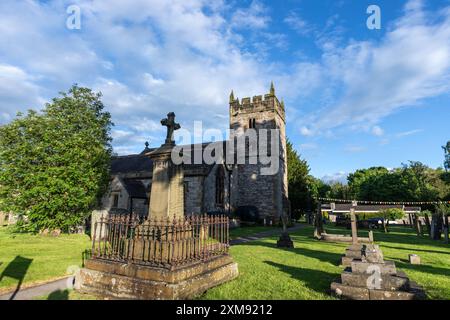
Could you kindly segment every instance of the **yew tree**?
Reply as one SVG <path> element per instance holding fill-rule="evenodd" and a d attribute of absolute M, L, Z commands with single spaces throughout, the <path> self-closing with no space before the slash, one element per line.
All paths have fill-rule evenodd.
<path fill-rule="evenodd" d="M 73 227 L 81 224 L 96 204 L 107 186 L 109 165 L 112 150 L 110 132 L 112 125 L 110 114 L 104 110 L 100 93 L 95 93 L 88 89 L 75 85 L 66 93 L 61 93 L 49 103 L 39 112 L 30 110 L 25 114 L 20 114 L 10 123 L 0 127 L 0 184 L 1 210 L 24 216 L 21 227 L 29 231 L 37 232 L 44 229 L 68 231 Z"/>

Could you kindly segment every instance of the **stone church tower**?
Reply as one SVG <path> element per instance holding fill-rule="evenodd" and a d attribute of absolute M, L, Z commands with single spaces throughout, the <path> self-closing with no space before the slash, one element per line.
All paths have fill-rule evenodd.
<path fill-rule="evenodd" d="M 230 129 L 239 131 L 244 134 L 249 129 L 255 129 L 257 135 L 259 136 L 261 129 L 279 129 L 279 170 L 273 175 L 261 175 L 260 170 L 263 165 L 258 162 L 255 164 L 249 164 L 252 157 L 246 152 L 246 165 L 238 164 L 233 171 L 232 192 L 232 201 L 233 207 L 246 206 L 254 206 L 258 209 L 260 216 L 268 218 L 278 222 L 280 215 L 283 211 L 289 213 L 287 170 L 286 137 L 285 128 L 286 122 L 284 105 L 283 101 L 280 102 L 276 96 L 274 87 L 272 82 L 269 94 L 263 96 L 259 95 L 252 98 L 235 99 L 233 91 L 231 92 L 229 105 L 230 121 Z"/>

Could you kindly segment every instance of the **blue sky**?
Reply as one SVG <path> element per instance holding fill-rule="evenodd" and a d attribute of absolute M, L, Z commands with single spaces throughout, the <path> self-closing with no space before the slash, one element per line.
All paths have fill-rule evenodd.
<path fill-rule="evenodd" d="M 375 166 L 396 167 L 409 160 L 421 161 L 432 167 L 442 166 L 443 152 L 441 148 L 450 137 L 450 1 L 350 0 L 220 1 L 193 0 L 61 1 L 2 0 L 0 7 L 0 123 L 10 122 L 16 113 L 30 108 L 39 109 L 60 91 L 67 90 L 74 82 L 103 93 L 103 100 L 116 125 L 113 130 L 114 150 L 120 154 L 139 152 L 147 139 L 152 146 L 158 146 L 164 138 L 164 130 L 158 122 L 169 111 L 174 111 L 183 128 L 192 129 L 194 120 L 202 120 L 204 128 L 226 129 L 228 125 L 228 95 L 232 88 L 239 98 L 268 93 L 270 81 L 274 81 L 278 97 L 284 99 L 287 110 L 287 135 L 310 165 L 312 174 L 325 179 L 343 179 L 348 173 L 360 168 Z M 373 3 L 381 8 L 381 30 L 368 30 L 366 8 Z M 71 5 L 78 5 L 81 15 L 81 30 L 66 28 L 67 8 Z"/>

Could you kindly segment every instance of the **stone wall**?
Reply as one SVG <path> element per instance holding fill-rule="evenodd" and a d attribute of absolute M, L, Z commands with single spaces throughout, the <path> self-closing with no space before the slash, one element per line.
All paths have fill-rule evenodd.
<path fill-rule="evenodd" d="M 247 153 L 246 158 L 246 164 L 238 166 L 233 175 L 233 193 L 232 202 L 235 206 L 242 206 L 253 205 L 257 207 L 263 217 L 271 217 L 276 221 L 283 212 L 288 212 L 288 191 L 287 170 L 285 160 L 287 156 L 286 150 L 285 115 L 284 104 L 279 102 L 273 89 L 271 93 L 264 96 L 256 96 L 252 99 L 248 98 L 244 98 L 240 101 L 232 96 L 230 99 L 230 129 L 236 130 L 244 134 L 250 125 L 250 119 L 255 119 L 255 128 L 259 134 L 259 129 L 279 129 L 280 133 L 279 148 L 279 165 L 278 172 L 274 175 L 261 175 L 262 164 L 249 164 L 251 159 Z M 270 138 L 269 141 L 269 151 L 270 149 Z"/>
<path fill-rule="evenodd" d="M 184 177 L 185 187 L 184 193 L 185 197 L 185 212 L 187 215 L 194 214 L 198 214 L 202 213 L 203 191 L 203 184 L 204 176 L 190 176 L 190 177 Z"/>

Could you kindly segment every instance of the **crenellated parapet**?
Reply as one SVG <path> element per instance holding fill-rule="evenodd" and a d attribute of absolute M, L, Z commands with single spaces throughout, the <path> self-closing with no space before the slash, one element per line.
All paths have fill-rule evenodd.
<path fill-rule="evenodd" d="M 240 114 L 244 115 L 259 112 L 265 112 L 265 111 L 278 113 L 282 120 L 285 121 L 285 110 L 283 101 L 280 102 L 276 96 L 274 87 L 272 82 L 269 93 L 262 95 L 258 95 L 251 97 L 245 97 L 241 99 L 233 97 L 235 96 L 233 90 L 230 95 L 230 99 L 229 103 L 230 107 L 230 114 L 231 118 L 232 118 Z"/>

